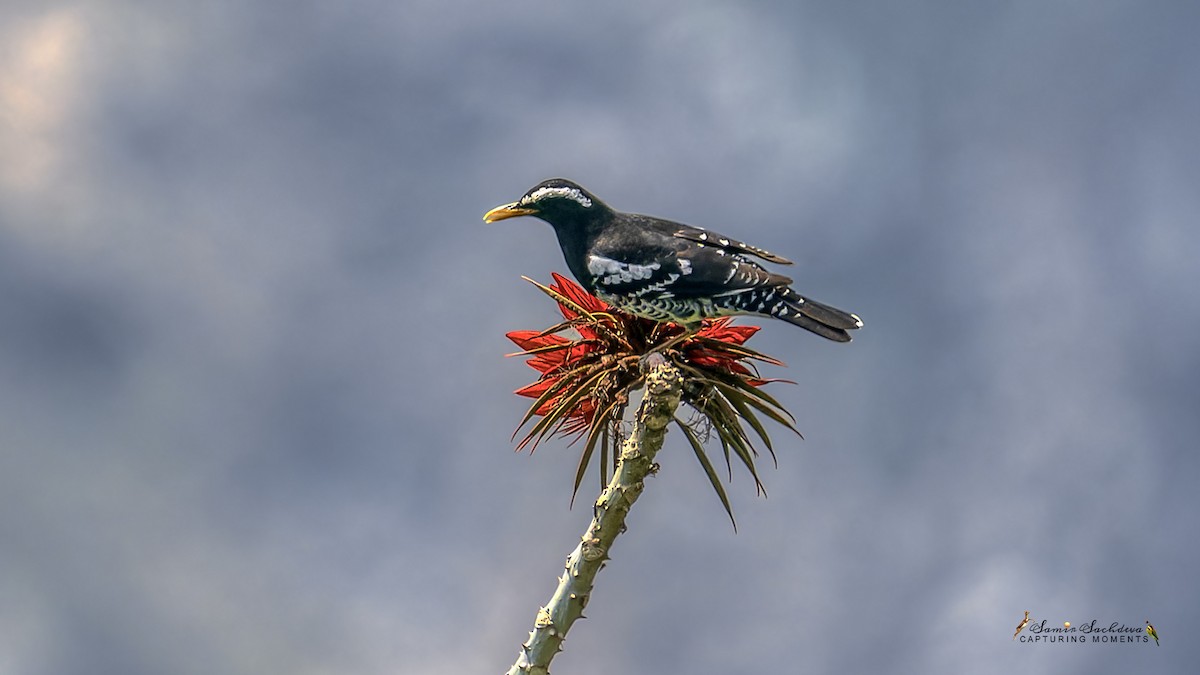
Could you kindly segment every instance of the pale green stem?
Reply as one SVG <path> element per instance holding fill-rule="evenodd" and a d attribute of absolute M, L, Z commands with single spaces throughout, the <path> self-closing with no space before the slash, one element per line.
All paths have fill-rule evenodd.
<path fill-rule="evenodd" d="M 634 429 L 623 444 L 616 472 L 595 503 L 593 520 L 568 558 L 557 588 L 547 605 L 539 609 L 533 630 L 507 675 L 548 675 L 550 661 L 562 649 L 561 644 L 575 621 L 581 617 L 593 587 L 594 577 L 609 557 L 608 553 L 617 536 L 625 529 L 624 524 L 629 511 L 644 489 L 644 479 L 653 469 L 655 456 L 662 446 L 668 424 L 672 420 L 680 402 L 682 379 L 678 369 L 654 353 L 646 358 L 648 370 L 645 382 L 645 395 L 637 413 Z"/>

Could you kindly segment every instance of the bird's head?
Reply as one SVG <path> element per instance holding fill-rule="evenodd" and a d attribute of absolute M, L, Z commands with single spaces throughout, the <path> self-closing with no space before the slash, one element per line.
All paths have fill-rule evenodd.
<path fill-rule="evenodd" d="M 558 178 L 554 178 L 542 182 L 530 189 L 522 198 L 515 202 L 496 207 L 485 214 L 483 219 L 489 223 L 515 217 L 529 215 L 538 217 L 556 227 L 562 226 L 584 224 L 593 219 L 609 212 L 608 207 L 579 185 L 569 180 Z"/>

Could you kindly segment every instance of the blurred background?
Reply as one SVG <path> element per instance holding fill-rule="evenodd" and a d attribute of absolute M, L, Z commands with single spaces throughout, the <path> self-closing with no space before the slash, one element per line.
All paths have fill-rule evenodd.
<path fill-rule="evenodd" d="M 777 432 L 778 470 L 764 464 L 765 500 L 742 471 L 729 487 L 740 530 L 735 534 L 685 441 L 673 433 L 587 610 L 554 665 L 559 673 L 1182 673 L 1200 660 L 1197 532 L 1200 416 L 1200 189 L 1200 4 L 1181 2 L 611 2 L 602 7 L 550 1 L 176 2 L 7 0 L 0 9 L 0 674 L 504 673 L 589 518 L 594 478 L 568 511 L 577 449 L 558 439 L 518 456 L 509 435 L 529 401 L 510 393 L 535 378 L 503 333 L 551 325 L 555 306 L 523 280 L 567 271 L 549 226 L 529 218 L 485 226 L 480 215 L 549 176 L 571 177 L 617 208 L 667 217 L 733 235 L 791 258 L 797 288 L 866 320 L 852 345 L 831 344 L 780 322 L 767 325 L 749 344 L 788 362 L 769 391 L 796 414 L 805 441 Z M 1011 634 L 1027 609 L 1035 621 L 1157 626 L 1163 645 L 1015 643 Z"/>

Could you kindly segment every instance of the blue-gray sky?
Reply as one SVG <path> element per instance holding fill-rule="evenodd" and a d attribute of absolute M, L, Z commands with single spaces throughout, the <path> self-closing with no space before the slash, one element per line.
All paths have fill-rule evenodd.
<path fill-rule="evenodd" d="M 573 177 L 614 206 L 721 230 L 797 260 L 788 272 L 806 294 L 860 314 L 867 324 L 851 345 L 833 345 L 783 324 L 766 326 L 751 344 L 788 362 L 772 392 L 797 416 L 806 441 L 779 439 L 779 469 L 764 471 L 769 499 L 756 498 L 744 473 L 730 487 L 740 528 L 735 535 L 685 443 L 670 437 L 661 464 L 554 671 L 577 673 L 747 672 L 1052 673 L 1183 672 L 1200 660 L 1197 532 L 1200 416 L 1200 125 L 1200 8 L 1187 2 L 613 2 L 601 7 L 559 2 L 17 2 L 0 7 L 0 673 L 18 675 L 504 672 L 590 514 L 567 508 L 577 449 L 547 442 L 533 457 L 513 454 L 509 435 L 528 401 L 510 394 L 535 374 L 513 358 L 504 332 L 550 325 L 554 306 L 519 278 L 566 270 L 549 228 L 534 219 L 483 225 L 480 214 L 549 176 Z M 1028 645 L 1010 639 L 1025 609 L 1049 623 L 1156 623 L 1163 645 Z"/>

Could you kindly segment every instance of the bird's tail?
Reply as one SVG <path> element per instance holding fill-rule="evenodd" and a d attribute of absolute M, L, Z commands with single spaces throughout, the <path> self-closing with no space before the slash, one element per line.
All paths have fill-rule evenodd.
<path fill-rule="evenodd" d="M 789 288 L 782 288 L 777 295 L 777 304 L 769 310 L 769 314 L 831 340 L 839 342 L 848 342 L 852 339 L 848 331 L 863 327 L 863 323 L 858 316 L 804 297 Z"/>

